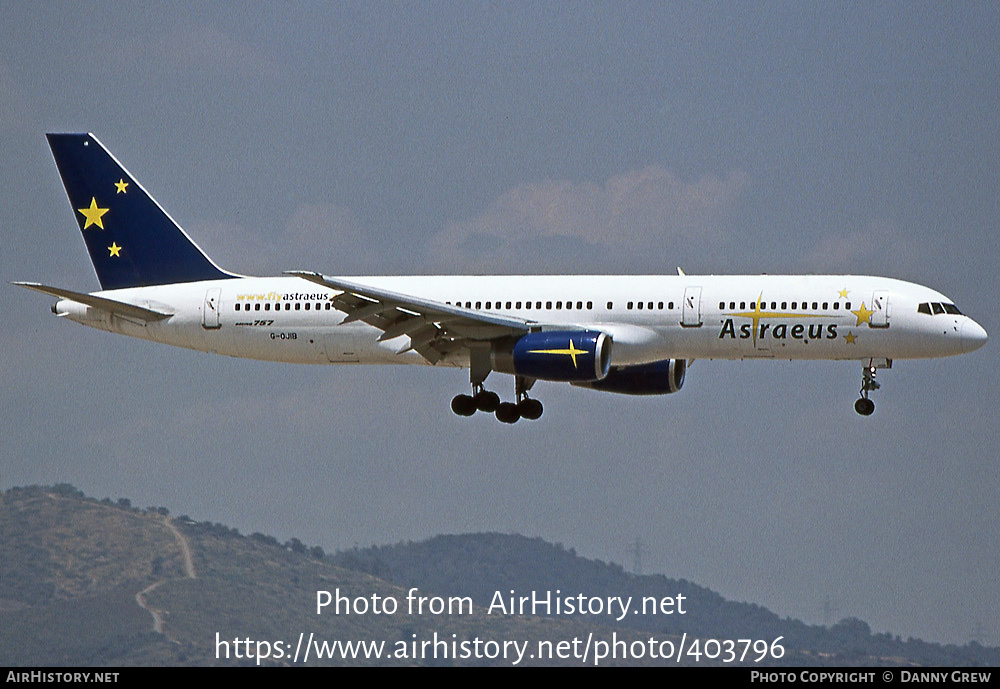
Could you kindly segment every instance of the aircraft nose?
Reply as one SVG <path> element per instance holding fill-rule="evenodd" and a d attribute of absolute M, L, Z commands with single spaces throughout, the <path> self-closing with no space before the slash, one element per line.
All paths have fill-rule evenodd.
<path fill-rule="evenodd" d="M 974 321 L 969 319 L 962 325 L 961 332 L 961 344 L 963 352 L 968 353 L 980 348 L 986 343 L 988 336 L 984 328 Z"/>

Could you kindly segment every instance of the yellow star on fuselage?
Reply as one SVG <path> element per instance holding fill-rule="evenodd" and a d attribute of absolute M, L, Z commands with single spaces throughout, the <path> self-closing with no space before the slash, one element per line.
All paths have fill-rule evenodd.
<path fill-rule="evenodd" d="M 848 290 L 846 288 L 841 290 L 838 293 L 838 298 L 844 298 L 846 299 L 848 294 Z"/>
<path fill-rule="evenodd" d="M 102 220 L 102 216 L 108 212 L 109 208 L 98 208 L 96 200 L 93 196 L 90 208 L 86 208 L 76 209 L 87 219 L 83 229 L 87 229 L 92 225 L 96 225 L 103 230 L 104 228 Z"/>
<path fill-rule="evenodd" d="M 530 353 L 557 354 L 562 354 L 571 356 L 573 362 L 574 368 L 577 368 L 577 355 L 585 354 L 588 351 L 584 349 L 577 349 L 570 338 L 568 349 L 536 350 L 531 350 Z"/>
<path fill-rule="evenodd" d="M 870 323 L 871 317 L 875 312 L 866 308 L 866 307 L 863 301 L 861 307 L 859 310 L 850 311 L 857 317 L 857 321 L 856 325 L 859 326 L 865 323 Z"/>
<path fill-rule="evenodd" d="M 116 187 L 116 193 L 121 194 L 127 193 L 126 192 L 127 187 L 129 182 L 125 182 L 121 177 L 120 180 L 113 185 Z"/>
<path fill-rule="evenodd" d="M 115 242 L 108 248 L 110 253 L 110 257 L 120 257 L 120 252 L 122 247 L 118 246 Z"/>
<path fill-rule="evenodd" d="M 847 343 L 854 344 L 856 344 L 856 340 L 857 338 L 850 330 L 849 333 L 846 335 L 844 337 Z"/>

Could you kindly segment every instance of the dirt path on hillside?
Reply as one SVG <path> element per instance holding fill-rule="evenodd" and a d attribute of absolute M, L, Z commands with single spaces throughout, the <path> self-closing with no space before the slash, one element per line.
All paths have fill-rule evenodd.
<path fill-rule="evenodd" d="M 163 515 L 162 522 L 172 533 L 180 548 L 182 553 L 185 578 L 193 579 L 197 578 L 191 549 L 187 539 L 175 525 L 169 516 Z M 135 594 L 135 599 L 140 608 L 146 611 L 153 617 L 154 631 L 160 634 L 164 634 L 164 619 L 165 611 L 159 610 L 148 605 L 148 595 L 170 579 L 164 579 L 156 582 Z"/>

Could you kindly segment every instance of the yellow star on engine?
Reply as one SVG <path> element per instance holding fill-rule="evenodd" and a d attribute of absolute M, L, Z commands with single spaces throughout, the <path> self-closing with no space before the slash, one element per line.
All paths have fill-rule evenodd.
<path fill-rule="evenodd" d="M 127 193 L 126 192 L 127 187 L 129 182 L 125 182 L 121 177 L 120 180 L 113 185 L 116 187 L 116 193 L 121 194 Z"/>
<path fill-rule="evenodd" d="M 870 323 L 871 316 L 876 312 L 866 309 L 866 307 L 863 301 L 861 307 L 859 310 L 850 311 L 857 317 L 857 321 L 856 325 L 859 326 L 865 323 Z"/>
<path fill-rule="evenodd" d="M 583 354 L 587 353 L 587 350 L 581 349 L 577 349 L 570 338 L 568 349 L 536 350 L 531 350 L 530 353 L 559 354 L 569 355 L 572 359 L 575 368 L 577 368 L 577 356 Z"/>
<path fill-rule="evenodd" d="M 102 220 L 102 216 L 108 212 L 109 208 L 98 208 L 96 200 L 93 196 L 90 208 L 86 208 L 76 209 L 87 219 L 83 229 L 87 229 L 92 225 L 96 225 L 103 230 L 104 228 Z"/>
<path fill-rule="evenodd" d="M 838 293 L 838 298 L 844 298 L 846 299 L 848 294 L 848 290 L 846 288 L 841 290 Z"/>
<path fill-rule="evenodd" d="M 120 252 L 122 247 L 118 246 L 115 242 L 108 248 L 110 253 L 110 257 L 120 257 Z"/>
<path fill-rule="evenodd" d="M 847 343 L 854 344 L 856 344 L 856 340 L 857 338 L 850 330 L 849 333 L 845 336 L 844 337 Z"/>

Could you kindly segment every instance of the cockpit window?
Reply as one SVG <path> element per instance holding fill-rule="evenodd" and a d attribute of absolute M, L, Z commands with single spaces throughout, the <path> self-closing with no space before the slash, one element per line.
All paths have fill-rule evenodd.
<path fill-rule="evenodd" d="M 936 315 L 945 313 L 955 315 L 962 315 L 961 311 L 953 304 L 947 303 L 920 303 L 917 309 L 918 313 L 921 313 L 929 315 Z"/>

